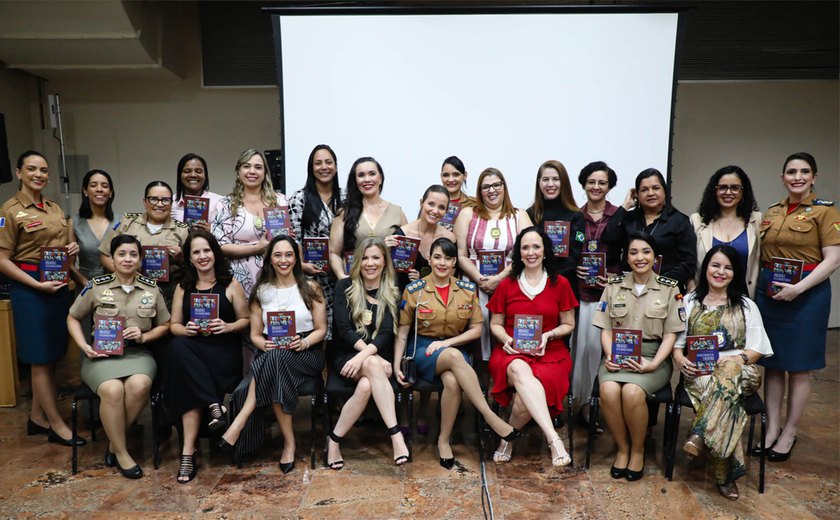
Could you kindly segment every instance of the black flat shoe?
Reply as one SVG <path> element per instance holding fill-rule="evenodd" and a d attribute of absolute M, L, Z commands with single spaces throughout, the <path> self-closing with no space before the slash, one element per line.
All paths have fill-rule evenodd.
<path fill-rule="evenodd" d="M 30 419 L 28 419 L 27 424 L 27 435 L 30 436 L 42 434 L 47 434 L 50 432 L 50 428 L 41 426 L 34 422 Z"/>
<path fill-rule="evenodd" d="M 118 463 L 116 457 L 114 453 L 110 452 L 110 448 L 106 446 L 104 457 L 104 463 L 106 467 L 112 467 L 110 468 L 116 467 Z"/>
<path fill-rule="evenodd" d="M 643 476 L 644 472 L 644 468 L 639 471 L 634 471 L 627 469 L 625 471 L 625 479 L 630 482 L 636 481 L 640 480 Z"/>
<path fill-rule="evenodd" d="M 294 469 L 295 463 L 294 459 L 292 462 L 288 462 L 288 463 L 281 462 L 279 463 L 279 467 L 283 474 L 288 474 Z"/>
<path fill-rule="evenodd" d="M 142 478 L 143 472 L 139 465 L 135 464 L 133 467 L 126 469 L 122 468 L 117 462 L 117 468 L 123 477 L 130 479 L 138 479 Z"/>
<path fill-rule="evenodd" d="M 788 460 L 796 444 L 797 440 L 795 437 L 794 440 L 788 452 L 784 453 L 779 453 L 772 449 L 770 449 L 767 455 L 767 460 L 774 462 L 784 462 Z"/>
<path fill-rule="evenodd" d="M 610 474 L 611 478 L 616 479 L 618 479 L 625 478 L 627 473 L 627 468 L 618 468 L 614 466 L 612 466 L 610 470 Z"/>
<path fill-rule="evenodd" d="M 58 444 L 69 447 L 76 446 L 80 447 L 86 445 L 87 441 L 83 437 L 75 436 L 70 439 L 65 439 L 61 437 L 53 430 L 50 427 L 48 430 L 48 442 Z"/>

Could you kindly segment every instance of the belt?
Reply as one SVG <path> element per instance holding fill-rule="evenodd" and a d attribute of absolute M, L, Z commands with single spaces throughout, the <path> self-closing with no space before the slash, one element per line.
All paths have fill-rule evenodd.
<path fill-rule="evenodd" d="M 14 261 L 13 263 L 17 266 L 23 271 L 28 272 L 39 272 L 39 265 L 36 263 L 26 262 L 22 262 Z"/>
<path fill-rule="evenodd" d="M 820 263 L 807 263 L 803 265 L 803 272 L 810 272 L 814 270 Z M 773 266 L 772 262 L 762 262 L 762 268 L 767 269 L 771 269 L 772 271 Z"/>

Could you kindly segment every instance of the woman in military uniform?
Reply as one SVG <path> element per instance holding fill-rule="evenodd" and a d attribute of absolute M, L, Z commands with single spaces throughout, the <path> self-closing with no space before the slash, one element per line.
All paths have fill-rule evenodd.
<path fill-rule="evenodd" d="M 400 323 L 394 350 L 394 371 L 397 381 L 405 387 L 409 387 L 400 368 L 400 361 L 409 343 L 409 355 L 415 359 L 419 378 L 429 381 L 441 380 L 444 387 L 441 397 L 441 421 L 438 448 L 441 466 L 451 470 L 455 462 L 450 443 L 450 437 L 460 404 L 462 390 L 491 428 L 508 441 L 520 436 L 518 432 L 492 412 L 482 392 L 476 373 L 470 365 L 468 355 L 463 348 L 481 337 L 483 318 L 478 301 L 475 283 L 454 279 L 454 273 L 457 261 L 457 246 L 449 238 L 439 238 L 430 245 L 431 274 L 408 285 L 403 295 L 404 304 L 400 316 Z M 409 341 L 408 334 L 415 325 L 415 335 Z"/>
<path fill-rule="evenodd" d="M 79 249 L 65 215 L 60 206 L 41 194 L 49 179 L 49 167 L 43 155 L 34 151 L 26 151 L 18 158 L 16 172 L 20 185 L 19 192 L 0 207 L 0 271 L 10 279 L 14 325 L 17 332 L 17 354 L 22 363 L 31 365 L 32 406 L 27 426 L 27 435 L 48 434 L 48 441 L 68 446 L 85 444 L 84 439 L 72 437 L 71 431 L 60 416 L 56 403 L 54 376 L 54 364 L 65 356 L 67 344 L 67 331 L 62 327 L 42 326 L 64 318 L 73 299 L 65 281 L 40 281 L 39 271 L 40 253 L 42 247 L 65 247 L 70 258 L 78 254 Z"/>
<path fill-rule="evenodd" d="M 764 446 L 768 451 L 768 459 L 775 462 L 787 460 L 795 443 L 798 426 L 810 394 L 810 371 L 825 367 L 826 334 L 831 304 L 831 291 L 829 277 L 840 265 L 840 213 L 832 201 L 817 198 L 812 191 L 817 177 L 817 164 L 810 154 L 802 152 L 789 155 L 784 164 L 781 180 L 788 193 L 787 197 L 769 208 L 760 226 L 762 268 L 755 297 L 775 354 L 759 362 L 765 367 L 765 397 L 768 419 L 767 435 Z M 770 263 L 774 257 L 800 260 L 804 263 L 800 282 L 793 284 L 774 282 L 774 295 L 770 297 Z M 785 372 L 788 372 L 788 414 L 783 424 L 781 408 L 784 400 Z M 751 453 L 759 454 L 757 446 Z"/>
<path fill-rule="evenodd" d="M 156 373 L 156 362 L 146 345 L 154 342 L 168 333 L 170 315 L 163 297 L 155 282 L 139 274 L 141 247 L 139 240 L 131 235 L 119 235 L 111 239 L 109 253 L 115 264 L 115 273 L 94 277 L 72 305 L 66 320 L 69 332 L 86 357 L 82 359 L 81 380 L 100 396 L 100 418 L 110 443 L 105 452 L 105 466 L 118 468 L 124 477 L 134 479 L 142 477 L 143 473 L 126 449 L 126 428 L 134 422 L 147 403 L 151 386 Z M 83 333 L 80 322 L 91 317 L 125 317 L 125 327 L 122 332 L 124 343 L 124 353 L 118 357 L 95 351 Z"/>
<path fill-rule="evenodd" d="M 611 277 L 598 305 L 592 324 L 601 329 L 601 343 L 605 359 L 599 371 L 601 410 L 608 427 L 616 442 L 618 453 L 610 472 L 612 478 L 633 481 L 642 479 L 644 467 L 644 445 L 649 414 L 646 399 L 670 382 L 672 372 L 671 353 L 678 333 L 684 331 L 685 313 L 677 280 L 654 274 L 653 264 L 657 254 L 656 244 L 650 235 L 641 230 L 630 234 L 625 260 L 632 268 L 631 274 Z M 621 364 L 612 363 L 613 328 L 641 330 L 641 361 L 637 362 L 631 359 Z"/>
<path fill-rule="evenodd" d="M 146 186 L 143 201 L 146 213 L 129 213 L 106 234 L 100 245 L 101 261 L 108 271 L 115 272 L 114 262 L 109 253 L 110 243 L 114 236 L 126 234 L 136 236 L 143 246 L 163 246 L 168 248 L 169 260 L 168 281 L 158 280 L 159 274 L 146 273 L 148 277 L 158 281 L 158 287 L 165 299 L 167 306 L 171 307 L 173 293 L 181 276 L 183 261 L 182 248 L 189 231 L 188 226 L 182 222 L 170 218 L 173 196 L 171 187 L 163 181 L 153 181 Z"/>

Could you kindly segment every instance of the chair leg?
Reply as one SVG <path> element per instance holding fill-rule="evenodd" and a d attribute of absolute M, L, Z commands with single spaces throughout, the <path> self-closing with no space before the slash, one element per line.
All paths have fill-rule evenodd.
<path fill-rule="evenodd" d="M 91 439 L 92 443 L 96 441 L 96 431 L 97 421 L 95 418 L 95 409 L 96 399 L 89 399 L 88 402 L 88 417 Z"/>
<path fill-rule="evenodd" d="M 668 439 L 668 443 L 666 447 L 666 479 L 670 481 L 673 479 L 673 475 L 675 464 L 676 450 L 676 446 L 678 442 L 679 434 L 679 429 L 682 406 L 678 403 L 674 403 L 672 406 L 669 432 Z"/>
<path fill-rule="evenodd" d="M 327 467 L 328 447 L 328 437 L 331 430 L 331 412 L 329 408 L 330 405 L 329 400 L 329 395 L 325 390 L 322 401 L 324 409 L 322 415 L 323 424 L 324 442 L 323 459 L 324 467 Z"/>
<path fill-rule="evenodd" d="M 567 397 L 566 414 L 566 423 L 568 430 L 568 439 L 569 445 L 567 451 L 569 453 L 570 461 L 569 467 L 574 467 L 574 425 L 573 402 L 573 395 L 571 391 Z"/>
<path fill-rule="evenodd" d="M 413 453 L 413 442 L 416 432 L 416 421 L 414 415 L 414 392 L 410 387 L 406 392 L 406 397 L 407 401 L 409 425 L 407 442 L 409 453 Z"/>
<path fill-rule="evenodd" d="M 765 484 L 765 463 L 764 440 L 766 436 L 767 417 L 766 413 L 761 413 L 761 424 L 760 433 L 761 437 L 759 443 L 761 449 L 761 453 L 759 461 L 759 493 L 763 495 Z"/>
<path fill-rule="evenodd" d="M 159 414 L 160 408 L 159 397 L 160 397 L 158 393 L 153 393 L 150 399 L 152 422 L 153 459 L 154 468 L 159 470 L 160 462 L 160 448 L 159 446 L 160 442 L 159 433 L 160 419 Z"/>
<path fill-rule="evenodd" d="M 750 418 L 748 436 L 747 450 L 750 450 L 753 444 L 754 431 L 755 421 L 755 415 L 751 415 Z"/>
<path fill-rule="evenodd" d="M 71 425 L 73 438 L 75 438 L 78 428 L 78 401 L 74 398 L 72 402 L 71 415 Z M 71 470 L 74 476 L 78 470 L 77 466 L 78 464 L 77 455 L 78 447 L 74 443 L 72 447 L 71 462 Z"/>
<path fill-rule="evenodd" d="M 591 456 L 596 436 L 596 423 L 599 412 L 599 398 L 594 396 L 590 397 L 590 413 L 587 436 L 587 445 L 584 468 L 589 470 L 590 464 Z"/>
<path fill-rule="evenodd" d="M 315 462 L 316 458 L 315 453 L 316 432 L 315 432 L 317 420 L 317 405 L 320 395 L 317 393 L 312 395 L 310 400 L 311 408 L 310 441 L 310 465 L 311 469 L 315 470 Z"/>

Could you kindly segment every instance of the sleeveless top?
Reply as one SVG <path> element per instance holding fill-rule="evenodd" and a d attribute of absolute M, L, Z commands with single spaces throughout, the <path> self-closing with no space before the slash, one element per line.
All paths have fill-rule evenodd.
<path fill-rule="evenodd" d="M 262 308 L 264 326 L 263 333 L 267 335 L 267 324 L 266 313 L 280 311 L 295 311 L 295 327 L 298 334 L 311 331 L 315 328 L 311 311 L 307 308 L 301 296 L 300 291 L 297 286 L 285 288 L 278 288 L 272 285 L 267 284 L 261 286 L 258 291 L 257 297 Z"/>
<path fill-rule="evenodd" d="M 478 267 L 477 251 L 482 250 L 504 250 L 507 256 L 506 265 L 510 265 L 510 257 L 518 231 L 518 211 L 514 216 L 510 216 L 500 219 L 492 219 L 488 220 L 479 218 L 478 214 L 474 212 L 469 224 L 467 236 L 467 246 L 470 260 Z M 498 238 L 493 237 L 493 231 L 496 227 L 500 230 Z"/>
<path fill-rule="evenodd" d="M 185 323 L 190 320 L 191 294 L 215 294 L 219 296 L 219 300 L 218 315 L 221 320 L 227 323 L 234 323 L 237 319 L 233 305 L 228 299 L 226 295 L 226 287 L 217 282 L 210 290 L 198 290 L 194 288 L 190 291 L 185 291 L 182 306 L 182 311 Z M 193 336 L 193 339 L 197 339 L 201 342 L 219 344 L 240 344 L 239 332 L 222 334 L 211 334 L 207 336 L 199 335 Z"/>

